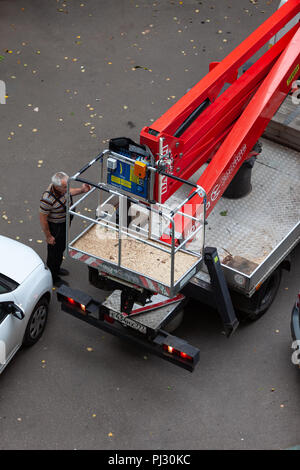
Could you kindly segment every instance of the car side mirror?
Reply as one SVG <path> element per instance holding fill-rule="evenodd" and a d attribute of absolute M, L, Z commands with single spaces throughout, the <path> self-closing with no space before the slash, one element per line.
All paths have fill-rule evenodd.
<path fill-rule="evenodd" d="M 16 318 L 20 320 L 23 320 L 25 316 L 25 315 L 22 309 L 19 307 L 15 305 L 13 307 L 12 315 Z"/>
<path fill-rule="evenodd" d="M 10 302 L 7 306 L 8 310 L 8 312 L 14 316 L 16 318 L 20 320 L 22 320 L 25 316 L 24 312 L 23 311 L 20 307 L 15 304 Z"/>

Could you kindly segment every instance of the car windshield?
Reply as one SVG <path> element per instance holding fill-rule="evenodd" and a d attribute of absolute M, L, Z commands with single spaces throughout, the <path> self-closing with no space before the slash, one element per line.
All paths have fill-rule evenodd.
<path fill-rule="evenodd" d="M 0 294 L 1 294 L 13 291 L 14 290 L 18 287 L 19 284 L 17 282 L 6 276 L 1 273 L 0 274 Z"/>

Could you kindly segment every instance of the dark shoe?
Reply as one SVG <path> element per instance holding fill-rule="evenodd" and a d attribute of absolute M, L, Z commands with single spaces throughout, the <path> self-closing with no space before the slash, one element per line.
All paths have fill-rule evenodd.
<path fill-rule="evenodd" d="M 57 278 L 53 283 L 55 287 L 61 287 L 63 285 L 69 285 L 68 283 L 60 278 Z"/>
<path fill-rule="evenodd" d="M 61 276 L 65 276 L 69 275 L 69 271 L 67 269 L 61 268 L 60 267 L 59 274 Z"/>

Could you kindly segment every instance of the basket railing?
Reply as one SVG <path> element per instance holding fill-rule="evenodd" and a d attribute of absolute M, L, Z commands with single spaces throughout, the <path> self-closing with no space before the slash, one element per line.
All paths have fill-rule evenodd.
<path fill-rule="evenodd" d="M 102 164 L 104 155 L 110 154 L 133 164 L 134 160 L 107 150 L 95 158 L 68 180 L 67 195 L 67 247 L 72 248 L 76 241 L 84 235 L 92 226 L 96 224 L 115 234 L 118 241 L 118 258 L 117 263 L 110 262 L 107 258 L 99 258 L 116 266 L 122 270 L 122 240 L 129 238 L 137 241 L 168 254 L 170 258 L 170 280 L 169 285 L 171 290 L 197 266 L 202 262 L 202 258 L 204 246 L 205 207 L 206 196 L 205 191 L 200 186 L 181 180 L 183 184 L 187 184 L 193 187 L 192 193 L 183 200 L 174 208 L 169 207 L 165 204 L 156 203 L 149 203 L 140 200 L 132 194 L 125 194 L 116 188 L 103 182 L 93 182 L 83 178 L 82 174 L 97 163 Z M 142 227 L 129 226 L 123 218 L 128 202 L 133 206 L 143 208 L 148 214 L 148 223 Z M 180 251 L 193 255 L 196 262 L 175 282 L 174 276 L 175 262 L 175 255 Z M 101 192 L 100 201 L 94 218 L 84 214 L 76 212 L 77 207 L 97 190 Z M 89 184 L 92 188 L 74 203 L 70 205 L 70 187 L 73 181 Z M 70 240 L 70 217 L 79 218 L 89 222 L 88 226 L 74 238 Z M 184 238 L 177 238 L 182 234 L 175 233 L 175 219 L 178 215 L 182 220 L 189 219 L 189 225 L 195 228 Z M 181 211 L 182 206 L 186 206 L 196 194 L 203 199 L 203 204 L 199 205 L 198 213 L 193 215 Z M 107 205 L 114 200 L 118 201 L 111 205 L 119 208 L 119 220 L 116 220 L 116 214 L 108 214 Z M 186 247 L 192 240 L 196 240 L 197 251 L 193 246 L 193 249 Z M 167 232 L 168 242 L 164 241 L 164 236 Z M 158 172 L 156 168 L 147 167 L 152 171 Z M 166 174 L 167 177 L 178 179 L 172 175 Z M 84 254 L 91 255 L 83 250 L 79 250 Z M 103 198 L 103 193 L 108 197 Z M 159 229 L 159 233 L 153 233 Z M 196 236 L 200 237 L 199 241 Z"/>

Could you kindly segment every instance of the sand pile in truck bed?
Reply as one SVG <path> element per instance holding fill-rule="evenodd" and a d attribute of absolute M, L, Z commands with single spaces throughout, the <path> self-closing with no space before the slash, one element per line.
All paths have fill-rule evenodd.
<path fill-rule="evenodd" d="M 130 238 L 122 238 L 121 257 L 121 263 L 122 267 L 134 271 L 158 281 L 166 285 L 170 285 L 171 261 L 171 256 L 157 248 L 145 244 L 137 240 Z M 81 250 L 93 256 L 98 257 L 107 261 L 117 264 L 118 260 L 118 233 L 104 227 L 95 224 L 76 241 L 71 247 Z M 199 259 L 195 256 L 180 251 L 175 254 L 174 282 L 176 283 L 193 265 Z M 159 242 L 151 241 L 152 243 L 162 246 Z"/>

